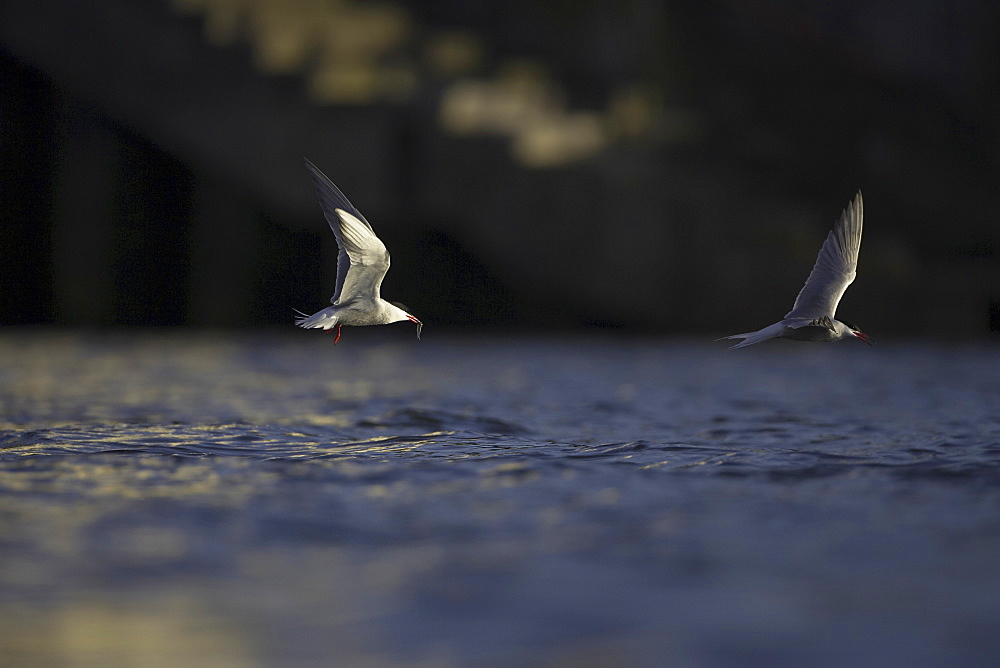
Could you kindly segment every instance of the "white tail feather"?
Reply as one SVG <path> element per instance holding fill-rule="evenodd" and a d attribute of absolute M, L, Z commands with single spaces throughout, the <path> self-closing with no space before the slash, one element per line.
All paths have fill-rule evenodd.
<path fill-rule="evenodd" d="M 717 340 L 732 339 L 742 339 L 744 340 L 728 349 L 732 350 L 755 344 L 773 338 L 780 337 L 784 329 L 783 323 L 777 323 L 753 332 L 739 334 L 723 337 Z"/>
<path fill-rule="evenodd" d="M 331 313 L 332 309 L 328 308 L 311 315 L 307 315 L 298 311 L 295 311 L 301 315 L 295 318 L 295 324 L 300 327 L 305 328 L 319 328 L 327 330 L 331 329 L 338 324 L 339 318 Z"/>

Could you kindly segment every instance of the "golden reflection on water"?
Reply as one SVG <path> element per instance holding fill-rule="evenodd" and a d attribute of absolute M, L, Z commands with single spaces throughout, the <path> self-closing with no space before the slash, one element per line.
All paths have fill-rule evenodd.
<path fill-rule="evenodd" d="M 264 666 L 248 631 L 213 613 L 192 593 L 165 593 L 158 598 L 141 602 L 118 602 L 99 599 L 78 600 L 52 609 L 29 609 L 0 606 L 0 647 L 7 666 L 87 666 L 169 668 L 180 666 Z"/>
<path fill-rule="evenodd" d="M 0 337 L 0 425 L 11 429 L 23 423 L 19 415 L 35 426 L 69 425 L 84 422 L 139 422 L 162 424 L 178 419 L 188 422 L 246 421 L 261 424 L 286 424 L 334 427 L 346 425 L 345 411 L 357 402 L 416 395 L 432 391 L 440 375 L 418 365 L 404 378 L 397 372 L 402 353 L 399 346 L 383 345 L 334 350 L 324 341 L 301 341 L 295 346 L 265 346 L 250 353 L 221 336 L 159 333 L 141 337 L 115 336 L 70 336 L 51 331 L 32 331 Z"/>
<path fill-rule="evenodd" d="M 0 403 L 5 417 L 0 474 L 0 592 L 0 665 L 169 666 L 280 665 L 297 650 L 293 640 L 311 628 L 312 647 L 334 647 L 343 665 L 399 665 L 377 634 L 381 621 L 406 607 L 430 572 L 440 579 L 464 544 L 426 540 L 428 516 L 409 525 L 411 509 L 437 505 L 448 518 L 456 499 L 481 495 L 456 511 L 484 526 L 521 522 L 519 504 L 502 495 L 541 476 L 528 462 L 488 459 L 507 446 L 479 442 L 480 433 L 437 430 L 435 413 L 409 409 L 429 394 L 442 404 L 439 384 L 461 390 L 454 403 L 443 402 L 445 422 L 477 419 L 467 385 L 454 380 L 472 373 L 487 391 L 527 392 L 532 380 L 521 358 L 498 364 L 484 381 L 479 366 L 463 369 L 463 356 L 451 354 L 446 365 L 432 346 L 411 357 L 405 345 L 375 345 L 333 348 L 324 341 L 241 338 L 237 345 L 222 335 L 175 333 L 112 336 L 15 330 L 0 338 Z M 591 532 L 564 529 L 573 509 L 553 508 L 548 521 L 541 512 L 538 526 L 557 529 L 531 541 L 540 550 L 582 549 L 600 537 Z M 470 562 L 473 568 L 502 572 L 510 556 L 523 553 L 526 544 L 500 534 Z M 446 577 L 434 596 L 461 602 L 472 594 Z M 406 665 L 454 665 L 445 650 L 431 650 Z M 584 508 L 613 501 L 609 492 L 599 490 L 573 500 Z M 413 462 L 413 476 L 391 476 L 398 460 Z M 463 468 L 461 476 L 444 473 L 437 463 Z M 287 626 L 268 635 L 275 620 Z"/>
<path fill-rule="evenodd" d="M 446 563 L 447 553 L 437 545 L 417 544 L 384 549 L 365 559 L 337 546 L 305 547 L 291 552 L 284 547 L 252 546 L 239 556 L 232 570 L 215 578 L 174 578 L 169 589 L 145 586 L 136 591 L 83 591 L 53 606 L 42 603 L 0 604 L 0 658 L 5 666 L 172 667 L 177 666 L 244 667 L 286 665 L 418 666 L 434 667 L 456 665 L 443 648 L 403 661 L 384 650 L 375 631 L 381 619 L 397 610 L 399 593 Z M 310 636 L 322 629 L 323 643 L 302 648 L 295 640 L 302 632 Z"/>

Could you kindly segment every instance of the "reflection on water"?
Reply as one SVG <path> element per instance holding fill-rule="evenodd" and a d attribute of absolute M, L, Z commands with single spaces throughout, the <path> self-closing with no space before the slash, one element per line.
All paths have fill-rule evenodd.
<path fill-rule="evenodd" d="M 79 335 L 17 330 L 0 336 L 0 646 L 4 665 L 327 665 L 332 656 L 341 665 L 579 664 L 846 665 L 864 659 L 914 665 L 986 665 L 1000 648 L 993 632 L 1000 579 L 1000 352 L 992 348 L 947 350 L 924 346 L 772 345 L 742 355 L 703 344 L 622 339 L 455 339 L 417 343 L 380 327 L 334 347 L 324 337 L 202 334 Z"/>

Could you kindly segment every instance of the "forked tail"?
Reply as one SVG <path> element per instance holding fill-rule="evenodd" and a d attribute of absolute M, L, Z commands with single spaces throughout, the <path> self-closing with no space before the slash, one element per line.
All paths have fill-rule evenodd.
<path fill-rule="evenodd" d="M 330 313 L 328 308 L 311 315 L 308 315 L 297 310 L 293 309 L 298 315 L 295 319 L 295 324 L 300 327 L 305 328 L 319 328 L 328 330 L 333 328 L 338 324 L 339 320 L 337 316 Z"/>
<path fill-rule="evenodd" d="M 773 338 L 779 337 L 784 328 L 781 322 L 753 332 L 731 335 L 716 340 L 739 339 L 743 339 L 741 342 L 729 348 L 731 350 L 740 348 L 755 344 Z"/>

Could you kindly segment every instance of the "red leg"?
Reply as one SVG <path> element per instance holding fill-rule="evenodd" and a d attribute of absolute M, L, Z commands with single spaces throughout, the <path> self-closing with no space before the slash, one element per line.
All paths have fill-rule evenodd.
<path fill-rule="evenodd" d="M 338 324 L 337 327 L 337 333 L 334 341 L 334 345 L 338 343 L 341 337 L 341 329 L 342 325 Z"/>

